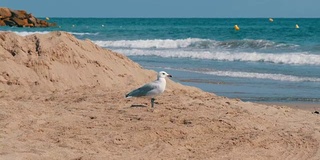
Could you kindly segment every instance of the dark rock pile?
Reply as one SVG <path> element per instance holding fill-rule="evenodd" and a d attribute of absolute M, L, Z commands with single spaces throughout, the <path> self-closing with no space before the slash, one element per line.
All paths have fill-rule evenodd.
<path fill-rule="evenodd" d="M 29 14 L 24 10 L 12 10 L 8 8 L 2 7 L 0 7 L 0 26 L 8 26 L 27 27 L 45 27 L 56 26 L 56 23 L 50 23 L 45 20 L 41 20 L 36 18 L 30 13 Z"/>

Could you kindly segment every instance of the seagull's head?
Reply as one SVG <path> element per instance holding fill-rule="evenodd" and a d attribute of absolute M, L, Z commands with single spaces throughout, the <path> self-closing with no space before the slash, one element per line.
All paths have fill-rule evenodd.
<path fill-rule="evenodd" d="M 158 78 L 172 77 L 172 76 L 164 71 L 160 71 L 158 74 Z"/>

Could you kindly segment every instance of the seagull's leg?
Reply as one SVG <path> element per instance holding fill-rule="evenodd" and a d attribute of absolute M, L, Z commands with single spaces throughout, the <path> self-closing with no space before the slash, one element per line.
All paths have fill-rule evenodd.
<path fill-rule="evenodd" d="M 155 98 L 151 98 L 151 106 L 153 109 L 154 105 Z"/>

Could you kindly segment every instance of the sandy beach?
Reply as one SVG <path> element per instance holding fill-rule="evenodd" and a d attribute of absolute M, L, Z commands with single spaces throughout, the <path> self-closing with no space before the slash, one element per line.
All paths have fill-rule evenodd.
<path fill-rule="evenodd" d="M 167 89 L 161 96 L 157 97 L 155 108 L 150 108 L 150 100 L 143 98 L 125 99 L 125 94 L 147 82 L 154 80 L 157 73 L 143 68 L 123 55 L 100 47 L 88 40 L 79 40 L 70 34 L 63 32 L 53 32 L 46 34 L 37 34 L 25 36 L 21 36 L 8 32 L 0 32 L 0 159 L 8 160 L 15 159 L 71 159 L 75 160 L 108 159 L 258 159 L 320 160 L 320 116 L 309 110 L 298 109 L 283 105 L 261 104 L 242 101 L 238 99 L 231 99 L 206 92 L 194 87 L 185 86 L 167 79 Z M 141 107 L 131 107 L 137 104 Z"/>
<path fill-rule="evenodd" d="M 316 112 L 318 111 L 319 113 L 320 109 L 320 104 L 318 103 L 304 103 L 298 102 L 294 103 L 276 102 L 265 102 L 260 104 L 263 104 L 273 106 L 273 105 L 282 106 L 287 106 L 291 108 L 304 110 L 312 112 Z"/>

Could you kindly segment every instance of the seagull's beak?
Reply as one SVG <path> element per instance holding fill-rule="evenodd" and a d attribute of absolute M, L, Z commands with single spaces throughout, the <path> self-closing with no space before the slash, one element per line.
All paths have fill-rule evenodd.
<path fill-rule="evenodd" d="M 172 77 L 172 75 L 168 74 L 167 77 Z"/>

